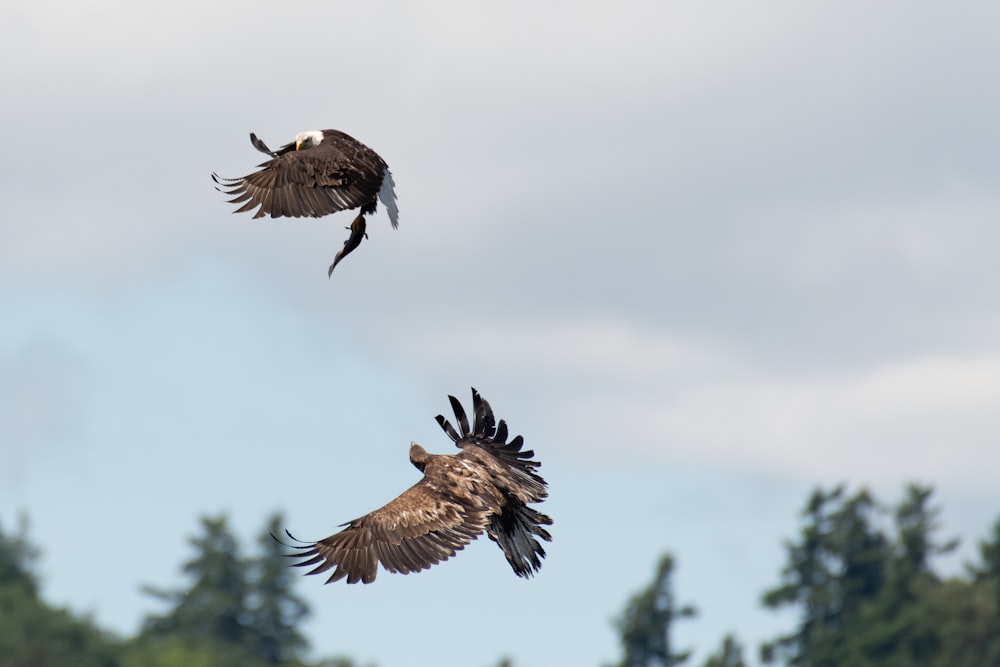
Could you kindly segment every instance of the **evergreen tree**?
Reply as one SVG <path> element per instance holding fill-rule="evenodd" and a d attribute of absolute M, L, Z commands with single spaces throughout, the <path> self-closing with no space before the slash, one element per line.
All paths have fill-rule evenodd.
<path fill-rule="evenodd" d="M 653 580 L 646 589 L 632 596 L 621 615 L 614 622 L 620 634 L 624 655 L 617 667 L 670 667 L 681 664 L 690 656 L 690 651 L 674 653 L 671 646 L 670 634 L 674 621 L 695 616 L 696 610 L 690 605 L 678 607 L 673 594 L 671 577 L 674 565 L 672 556 L 666 554 L 661 557 Z"/>
<path fill-rule="evenodd" d="M 191 581 L 188 589 L 152 593 L 171 605 L 164 615 L 148 617 L 141 636 L 122 642 L 97 627 L 89 620 L 50 606 L 41 599 L 35 565 L 40 551 L 28 540 L 26 520 L 17 533 L 7 534 L 0 524 L 0 667 L 52 667 L 66 665 L 74 667 L 269 667 L 278 663 L 288 667 L 357 667 L 349 658 L 337 657 L 307 664 L 296 654 L 305 648 L 305 639 L 294 629 L 308 611 L 306 604 L 291 593 L 289 574 L 270 537 L 261 536 L 262 554 L 247 563 L 240 558 L 237 542 L 228 529 L 225 518 L 202 518 L 202 534 L 190 540 L 196 555 L 182 567 Z M 281 521 L 279 516 L 272 517 L 267 528 L 274 530 Z"/>
<path fill-rule="evenodd" d="M 24 587 L 31 596 L 38 596 L 38 582 L 32 564 L 38 559 L 40 552 L 28 539 L 28 522 L 26 516 L 21 515 L 18 533 L 13 535 L 6 535 L 3 530 L 2 524 L 0 524 L 0 586 L 16 585 Z"/>
<path fill-rule="evenodd" d="M 1000 600 L 991 573 L 1000 572 L 1000 522 L 995 526 L 993 538 L 980 544 L 982 562 L 969 567 L 973 580 L 954 579 L 942 581 L 933 568 L 934 557 L 953 551 L 958 541 L 938 539 L 940 510 L 932 504 L 932 488 L 912 484 L 906 487 L 904 498 L 894 510 L 895 532 L 891 540 L 874 528 L 875 514 L 880 510 L 865 490 L 847 499 L 841 486 L 829 492 L 815 491 L 807 505 L 800 543 L 788 544 L 789 562 L 784 568 L 782 585 L 766 593 L 763 601 L 770 606 L 795 605 L 802 609 L 802 621 L 797 631 L 762 646 L 762 657 L 767 663 L 782 660 L 787 664 L 811 667 L 848 665 L 855 667 L 1000 667 Z"/>
<path fill-rule="evenodd" d="M 929 564 L 932 557 L 952 552 L 959 544 L 958 539 L 951 539 L 943 543 L 936 542 L 934 536 L 939 529 L 940 507 L 930 507 L 930 500 L 934 489 L 910 483 L 906 488 L 905 497 L 895 512 L 895 516 L 899 545 L 899 552 L 896 559 L 896 570 L 902 573 L 920 575 L 935 578 Z"/>
<path fill-rule="evenodd" d="M 918 664 L 934 667 L 1000 667 L 1000 607 L 984 588 L 982 582 L 951 579 L 934 588 L 921 603 L 922 608 L 927 609 L 922 618 L 926 628 L 925 633 L 933 632 L 941 640 L 933 659 Z"/>
<path fill-rule="evenodd" d="M 967 566 L 970 573 L 976 581 L 984 584 L 991 592 L 995 606 L 1000 611 L 1000 517 L 992 526 L 990 536 L 986 539 L 979 542 L 979 563 Z"/>
<path fill-rule="evenodd" d="M 295 574 L 287 565 L 281 545 L 271 536 L 280 534 L 284 520 L 280 513 L 273 514 L 258 539 L 260 555 L 251 562 L 253 578 L 250 584 L 250 624 L 252 628 L 252 652 L 269 664 L 278 664 L 298 656 L 307 648 L 308 642 L 298 629 L 310 611 L 307 603 L 292 591 Z"/>
<path fill-rule="evenodd" d="M 933 492 L 931 488 L 912 484 L 907 486 L 904 498 L 895 511 L 896 539 L 889 564 L 887 581 L 877 597 L 864 603 L 860 609 L 860 622 L 846 643 L 849 663 L 857 665 L 927 665 L 941 652 L 944 641 L 937 620 L 942 612 L 936 590 L 941 583 L 931 567 L 931 557 L 953 551 L 958 543 L 954 539 L 940 544 L 935 535 L 939 528 L 940 508 L 930 506 L 930 500 Z"/>
<path fill-rule="evenodd" d="M 33 565 L 41 552 L 28 540 L 26 520 L 22 518 L 18 534 L 7 535 L 0 525 L 0 667 L 41 667 L 70 664 L 74 667 L 117 667 L 117 645 L 113 638 L 99 629 L 87 619 L 80 619 L 64 609 L 55 609 L 46 604 L 39 596 L 38 578 Z"/>
<path fill-rule="evenodd" d="M 860 608 L 864 602 L 875 598 L 884 584 L 890 552 L 887 538 L 873 526 L 878 507 L 866 489 L 848 498 L 842 485 L 827 492 L 815 489 L 802 513 L 805 520 L 798 543 L 786 543 L 788 560 L 782 571 L 782 584 L 764 593 L 763 603 L 770 608 L 797 606 L 801 611 L 800 626 L 795 632 L 766 643 L 761 647 L 761 659 L 768 664 L 781 660 L 790 665 L 809 667 L 838 667 L 846 664 L 845 641 L 857 623 Z"/>
<path fill-rule="evenodd" d="M 708 657 L 703 666 L 704 667 L 746 667 L 743 657 L 743 647 L 732 634 L 727 634 L 724 638 L 722 644 L 717 653 Z"/>
<path fill-rule="evenodd" d="M 949 641 L 945 648 L 949 651 L 949 658 L 962 650 L 966 656 L 970 654 L 981 657 L 981 664 L 1000 667 L 1000 516 L 992 526 L 988 537 L 978 543 L 979 562 L 967 566 L 968 572 L 972 576 L 971 593 L 965 596 L 951 595 L 955 607 L 959 607 L 948 618 L 949 623 L 942 631 L 950 641 L 961 636 L 965 640 L 960 642 Z M 954 664 L 959 665 L 959 659 L 954 657 Z"/>
<path fill-rule="evenodd" d="M 180 636 L 193 641 L 215 641 L 227 644 L 239 645 L 245 640 L 250 616 L 247 604 L 246 562 L 240 557 L 237 541 L 228 527 L 225 516 L 201 518 L 202 535 L 189 539 L 195 551 L 194 557 L 183 565 L 183 571 L 191 582 L 189 588 L 166 591 L 148 587 L 143 590 L 172 606 L 164 616 L 148 616 L 145 626 L 144 635 L 151 638 L 170 636 Z"/>
<path fill-rule="evenodd" d="M 130 643 L 125 654 L 125 667 L 156 666 L 266 667 L 279 664 L 289 667 L 307 666 L 301 656 L 308 644 L 297 628 L 309 612 L 307 604 L 292 592 L 293 572 L 287 567 L 279 545 L 269 534 L 278 532 L 283 521 L 280 514 L 274 514 L 258 539 L 260 551 L 256 557 L 244 558 L 224 516 L 201 518 L 200 534 L 190 539 L 195 555 L 182 566 L 188 581 L 188 587 L 166 591 L 145 587 L 146 591 L 170 605 L 164 615 L 148 615 L 142 634 Z M 349 658 L 336 657 L 315 662 L 313 667 L 354 667 Z"/>

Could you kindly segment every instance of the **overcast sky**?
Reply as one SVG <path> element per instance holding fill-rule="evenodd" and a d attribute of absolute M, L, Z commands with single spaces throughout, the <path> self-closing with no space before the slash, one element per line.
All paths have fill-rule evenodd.
<path fill-rule="evenodd" d="M 315 613 L 306 628 L 317 654 L 343 653 L 384 666 L 486 667 L 506 653 L 520 666 L 597 665 L 620 654 L 610 620 L 649 578 L 662 551 L 675 554 L 677 594 L 702 612 L 676 629 L 674 641 L 703 657 L 730 630 L 751 647 L 792 627 L 795 618 L 761 610 L 760 594 L 779 582 L 783 539 L 795 536 L 797 513 L 816 484 L 870 485 L 885 502 L 897 502 L 908 480 L 935 485 L 947 533 L 963 538 L 962 552 L 943 565 L 955 572 L 1000 513 L 1000 88 L 1000 8 L 994 3 L 441 2 L 407 3 L 9 0 L 0 5 L 0 144 L 0 520 L 9 531 L 23 510 L 31 520 L 47 597 L 126 635 L 156 606 L 139 585 L 174 586 L 200 515 L 225 512 L 248 545 L 271 511 L 282 509 L 294 534 L 314 539 L 387 501 L 419 478 L 406 459 L 410 440 L 444 453 L 451 444 L 432 419 L 475 385 L 541 459 L 552 497 L 541 508 L 555 519 L 549 556 L 535 580 L 519 581 L 486 539 L 439 567 L 409 578 L 382 573 L 372 586 L 300 584 Z M 304 129 L 340 128 L 378 150 L 393 170 L 401 213 L 397 232 L 381 210 L 368 224 L 370 239 L 326 277 L 353 213 L 317 220 L 250 220 L 213 189 L 209 173 L 241 177 L 262 160 L 247 139 L 251 130 L 275 147 Z"/>

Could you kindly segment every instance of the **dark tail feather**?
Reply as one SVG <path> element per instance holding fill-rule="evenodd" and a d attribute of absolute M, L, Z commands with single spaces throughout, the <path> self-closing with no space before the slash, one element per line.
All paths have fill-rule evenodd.
<path fill-rule="evenodd" d="M 541 568 L 541 561 L 547 554 L 537 538 L 551 542 L 551 535 L 541 526 L 553 524 L 551 518 L 527 506 L 512 497 L 507 504 L 500 515 L 491 517 L 490 527 L 487 532 L 490 539 L 496 542 L 503 552 L 514 572 L 520 577 L 529 578 Z"/>

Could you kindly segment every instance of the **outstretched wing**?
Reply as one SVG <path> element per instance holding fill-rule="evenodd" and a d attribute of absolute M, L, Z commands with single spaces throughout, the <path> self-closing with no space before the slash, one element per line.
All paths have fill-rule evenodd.
<path fill-rule="evenodd" d="M 301 551 L 289 556 L 306 559 L 295 566 L 317 566 L 306 574 L 315 574 L 333 570 L 326 583 L 346 578 L 348 583 L 370 583 L 375 580 L 379 561 L 389 572 L 406 574 L 423 570 L 449 558 L 462 549 L 486 529 L 489 519 L 481 505 L 471 505 L 479 499 L 471 497 L 464 502 L 453 495 L 446 495 L 432 478 L 426 477 L 386 505 L 346 524 L 343 530 L 317 542 L 291 546 Z"/>
<path fill-rule="evenodd" d="M 488 402 L 473 387 L 473 421 L 471 430 L 467 416 L 460 402 L 454 396 L 449 396 L 456 418 L 457 430 L 442 414 L 436 417 L 437 422 L 451 439 L 472 458 L 497 471 L 503 472 L 510 482 L 506 489 L 521 497 L 524 502 L 537 502 L 547 497 L 546 481 L 535 472 L 541 464 L 532 458 L 535 452 L 523 449 L 523 438 L 519 435 L 507 442 L 508 429 L 504 419 L 497 421 Z"/>
<path fill-rule="evenodd" d="M 258 166 L 259 170 L 244 177 L 232 179 L 211 175 L 222 192 L 233 197 L 229 203 L 242 204 L 235 213 L 247 212 L 257 208 L 253 217 L 320 217 L 340 211 L 362 207 L 363 212 L 372 213 L 383 182 L 383 173 L 388 170 L 383 160 L 371 149 L 343 133 L 326 130 L 323 142 L 318 146 L 298 151 L 281 152 L 284 148 L 272 153 L 255 135 L 251 140 L 257 149 L 276 156 Z"/>

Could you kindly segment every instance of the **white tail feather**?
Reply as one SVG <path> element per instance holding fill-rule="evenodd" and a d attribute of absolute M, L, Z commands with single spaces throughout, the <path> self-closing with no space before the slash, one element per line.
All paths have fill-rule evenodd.
<path fill-rule="evenodd" d="M 394 189 L 394 182 L 390 170 L 386 167 L 383 171 L 382 185 L 377 196 L 386 208 L 392 227 L 398 228 L 398 211 Z"/>

